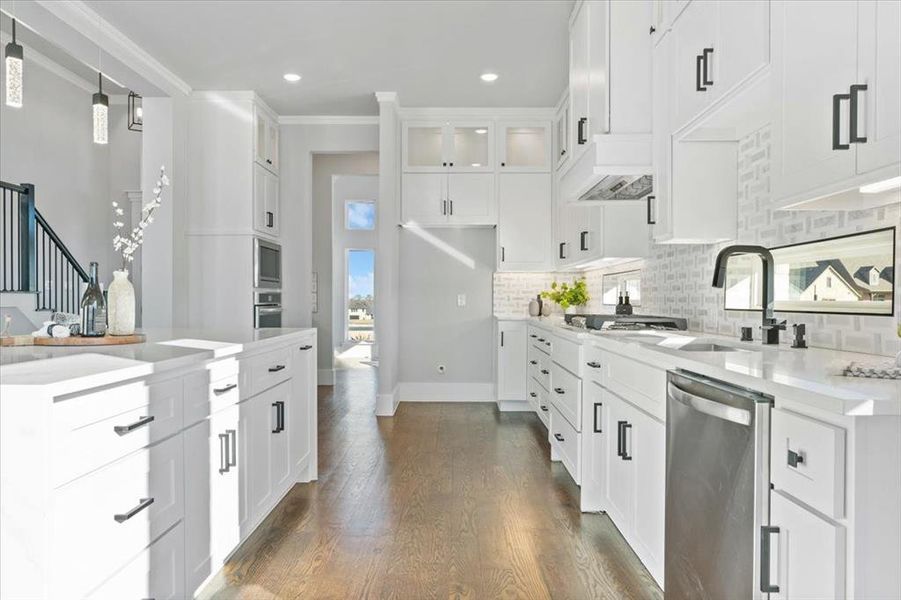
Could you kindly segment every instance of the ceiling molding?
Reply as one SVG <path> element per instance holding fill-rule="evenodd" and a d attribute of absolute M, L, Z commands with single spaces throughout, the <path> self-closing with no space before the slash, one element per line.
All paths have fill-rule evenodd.
<path fill-rule="evenodd" d="M 24 58 L 26 63 L 31 62 L 41 67 L 83 90 L 93 94 L 97 91 L 97 86 L 96 82 L 91 82 L 61 65 L 45 55 L 35 50 L 31 47 L 16 40 L 23 46 L 24 52 Z M 4 31 L 0 32 L 0 42 L 4 45 L 11 41 L 11 35 Z"/>
<path fill-rule="evenodd" d="M 191 86 L 157 60 L 87 5 L 80 0 L 34 0 L 37 4 L 64 22 L 87 38 L 93 40 L 102 46 L 104 51 L 120 60 L 130 68 L 171 94 L 175 93 L 188 94 L 192 91 Z"/>
<path fill-rule="evenodd" d="M 391 91 L 385 91 L 381 92 L 375 92 L 376 101 L 380 103 L 387 102 L 398 102 L 398 96 L 397 92 Z"/>
<path fill-rule="evenodd" d="M 555 107 L 417 107 L 399 107 L 398 112 L 400 117 L 404 119 L 440 119 L 461 118 L 492 119 L 496 118 L 529 120 L 530 119 L 540 119 L 553 120 L 556 114 Z"/>
<path fill-rule="evenodd" d="M 281 125 L 379 125 L 379 116 L 355 115 L 344 116 L 320 115 L 289 115 L 285 116 L 281 116 L 277 119 Z"/>

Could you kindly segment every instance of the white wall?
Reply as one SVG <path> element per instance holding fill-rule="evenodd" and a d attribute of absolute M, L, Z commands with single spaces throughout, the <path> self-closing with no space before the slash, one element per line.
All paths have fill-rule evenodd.
<path fill-rule="evenodd" d="M 340 278 L 343 271 L 335 271 L 333 264 L 333 230 L 336 225 L 333 221 L 333 180 L 336 175 L 361 175 L 378 176 L 378 152 L 363 152 L 346 154 L 314 154 L 312 158 L 313 201 L 312 210 L 313 218 L 312 271 L 317 273 L 318 283 L 318 312 L 312 314 L 312 325 L 319 330 L 318 367 L 321 372 L 333 370 L 334 355 L 333 350 L 338 329 L 332 299 L 336 278 Z M 323 373 L 323 384 L 330 384 L 330 373 Z M 289 240 L 283 238 L 283 247 Z"/>
<path fill-rule="evenodd" d="M 400 344 L 399 379 L 401 383 L 491 383 L 493 379 L 493 355 L 492 280 L 496 254 L 494 229 L 457 228 L 412 230 L 404 227 L 400 236 L 399 340 Z M 457 307 L 457 294 L 466 294 L 466 307 Z M 446 371 L 442 376 L 437 369 L 438 364 L 445 365 Z"/>
<path fill-rule="evenodd" d="M 284 125 L 280 125 L 280 200 L 282 213 L 283 285 L 283 324 L 287 327 L 308 327 L 312 325 L 311 301 L 311 276 L 313 269 L 313 199 L 312 167 L 313 153 L 378 152 L 379 129 L 377 124 L 306 124 Z"/>
<path fill-rule="evenodd" d="M 125 106 L 113 103 L 110 107 L 110 136 L 108 145 L 93 144 L 91 92 L 32 61 L 25 52 L 25 94 L 22 108 L 11 108 L 0 102 L 0 179 L 15 183 L 31 183 L 35 185 L 37 207 L 76 258 L 86 269 L 91 261 L 99 261 L 101 278 L 108 286 L 112 270 L 120 267 L 120 261 L 112 248 L 113 216 L 111 205 L 114 189 L 138 188 L 141 135 L 124 130 Z M 0 78 L 5 79 L 5 62 L 0 62 Z"/>

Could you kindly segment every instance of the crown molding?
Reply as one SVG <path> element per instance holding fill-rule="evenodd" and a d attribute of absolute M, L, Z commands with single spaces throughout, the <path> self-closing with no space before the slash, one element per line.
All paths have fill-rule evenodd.
<path fill-rule="evenodd" d="M 139 74 L 171 94 L 177 93 L 188 95 L 192 90 L 191 86 L 166 67 L 101 16 L 81 0 L 34 0 L 38 5 L 89 39 L 95 40 L 103 49 Z"/>
<path fill-rule="evenodd" d="M 279 124 L 284 125 L 379 125 L 379 116 L 357 115 L 350 115 L 346 116 L 334 115 L 285 115 L 278 118 Z"/>
<path fill-rule="evenodd" d="M 377 102 L 381 103 L 384 102 L 391 102 L 398 103 L 398 96 L 397 92 L 391 91 L 385 91 L 381 92 L 374 92 Z"/>
<path fill-rule="evenodd" d="M 557 114 L 554 107 L 402 107 L 397 110 L 402 119 L 496 119 L 553 120 Z"/>

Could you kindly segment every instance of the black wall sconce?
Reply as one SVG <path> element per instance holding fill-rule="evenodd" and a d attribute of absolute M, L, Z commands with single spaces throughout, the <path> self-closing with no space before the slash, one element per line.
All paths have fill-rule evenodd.
<path fill-rule="evenodd" d="M 128 95 L 127 111 L 128 121 L 128 129 L 132 131 L 142 132 L 143 128 L 143 114 L 142 97 L 131 90 Z"/>

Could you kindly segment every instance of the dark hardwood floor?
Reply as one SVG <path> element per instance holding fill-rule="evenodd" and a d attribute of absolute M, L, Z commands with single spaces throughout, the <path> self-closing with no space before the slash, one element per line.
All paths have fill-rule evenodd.
<path fill-rule="evenodd" d="M 374 417 L 374 370 L 366 368 L 340 371 L 336 387 L 319 387 L 319 482 L 297 485 L 206 588 L 203 597 L 216 599 L 371 598 L 423 599 L 430 598 L 612 598 L 662 598 L 662 593 L 606 515 L 580 514 L 577 489 L 561 465 L 550 463 L 546 431 L 534 414 L 498 412 L 494 404 L 402 404 L 393 418 Z"/>

